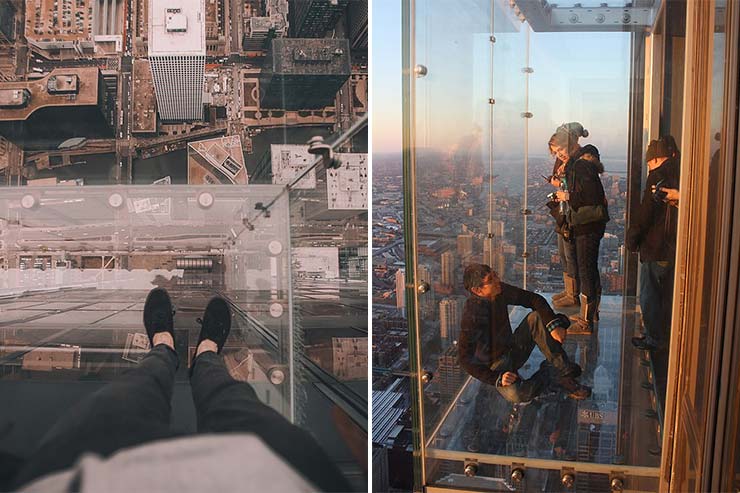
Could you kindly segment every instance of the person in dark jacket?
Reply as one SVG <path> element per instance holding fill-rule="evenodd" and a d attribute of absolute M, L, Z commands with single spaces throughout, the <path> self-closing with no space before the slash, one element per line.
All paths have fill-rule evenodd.
<path fill-rule="evenodd" d="M 604 171 L 598 149 L 592 145 L 581 147 L 578 143 L 578 139 L 589 135 L 580 123 L 573 122 L 560 126 L 552 136 L 548 144 L 551 153 L 565 164 L 562 190 L 556 192 L 558 200 L 565 203 L 565 215 L 575 246 L 578 269 L 580 290 L 579 300 L 581 307 L 580 314 L 576 318 L 575 330 L 584 333 L 592 333 L 594 322 L 598 319 L 598 307 L 601 294 L 601 284 L 598 266 L 598 258 L 600 243 L 609 219 L 607 201 L 599 175 Z"/>
<path fill-rule="evenodd" d="M 629 226 L 626 237 L 626 245 L 630 252 L 639 252 L 641 265 L 640 269 L 640 303 L 645 334 L 641 337 L 633 337 L 632 342 L 638 349 L 653 350 L 664 347 L 667 341 L 671 315 L 678 214 L 679 166 L 678 151 L 673 137 L 669 136 L 650 142 L 646 152 L 646 159 L 649 171 L 641 203 Z"/>
<path fill-rule="evenodd" d="M 478 380 L 495 387 L 502 396 L 511 402 L 526 402 L 532 400 L 546 388 L 549 382 L 550 369 L 545 365 L 528 380 L 521 379 L 517 372 L 527 361 L 536 344 L 556 373 L 558 382 L 573 399 L 584 399 L 591 395 L 591 388 L 579 384 L 575 379 L 582 373 L 580 367 L 571 361 L 562 346 L 570 322 L 566 316 L 561 314 L 556 315 L 542 296 L 501 282 L 488 265 L 472 264 L 466 267 L 464 274 L 464 285 L 470 294 L 464 306 L 458 343 L 458 356 L 461 367 Z M 512 333 L 508 310 L 510 304 L 534 309 Z"/>

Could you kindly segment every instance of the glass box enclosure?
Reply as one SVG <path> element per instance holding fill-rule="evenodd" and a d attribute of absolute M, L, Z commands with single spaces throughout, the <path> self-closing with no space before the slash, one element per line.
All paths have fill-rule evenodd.
<path fill-rule="evenodd" d="M 367 2 L 226 1 L 190 2 L 178 10 L 176 27 L 163 29 L 157 17 L 169 6 L 157 0 L 125 0 L 111 3 L 77 2 L 62 13 L 55 1 L 21 2 L 0 0 L 0 371 L 0 452 L 23 457 L 32 451 L 61 412 L 141 360 L 149 344 L 141 321 L 146 292 L 158 285 L 172 293 L 180 365 L 174 398 L 173 427 L 187 432 L 196 429 L 187 371 L 200 328 L 196 322 L 212 295 L 224 296 L 232 308 L 233 328 L 225 349 L 225 361 L 233 377 L 251 383 L 263 401 L 314 436 L 359 492 L 367 488 L 367 197 L 368 25 Z"/>
<path fill-rule="evenodd" d="M 404 4 L 404 155 L 406 283 L 414 423 L 415 489 L 431 491 L 666 491 L 670 484 L 681 484 L 680 490 L 696 489 L 699 464 L 711 441 L 681 441 L 694 465 L 685 480 L 667 473 L 677 418 L 696 435 L 709 411 L 708 391 L 719 381 L 710 356 L 719 349 L 717 332 L 697 330 L 711 324 L 713 299 L 725 300 L 723 287 L 717 283 L 727 251 L 707 257 L 732 232 L 726 216 L 716 213 L 732 195 L 736 110 L 732 105 L 736 92 L 736 35 L 725 36 L 726 26 L 735 26 L 737 12 L 724 2 L 572 2 L 462 0 L 453 7 L 444 0 L 407 0 Z M 580 134 L 580 145 L 592 144 L 603 167 L 599 174 L 610 217 L 598 249 L 598 317 L 591 333 L 567 335 L 563 349 L 584 370 L 579 380 L 593 389 L 590 398 L 573 401 L 553 384 L 529 402 L 510 402 L 491 385 L 470 376 L 461 365 L 458 342 L 468 294 L 463 285 L 463 272 L 469 264 L 487 263 L 505 283 L 539 293 L 547 299 L 564 288 L 562 254 L 547 201 L 556 188 L 549 181 L 558 168 L 547 142 L 561 124 L 579 121 L 588 131 Z M 662 299 L 648 298 L 648 258 L 631 251 L 625 241 L 643 200 L 650 202 L 645 152 L 650 140 L 672 136 L 680 149 L 681 199 L 672 206 L 679 219 L 678 254 L 657 262 L 665 270 Z M 664 307 L 665 341 L 645 346 L 646 322 L 661 301 Z M 697 380 L 691 397 L 683 396 L 685 412 L 675 411 L 676 381 Z M 539 369 L 544 357 L 537 347 L 517 373 L 525 381 Z M 701 60 L 703 80 L 684 80 L 685 65 Z M 509 307 L 512 328 L 529 313 L 525 307 Z M 723 193 L 704 195 L 722 175 L 729 178 Z M 555 309 L 576 317 L 581 309 L 574 306 Z M 703 219 L 684 216 L 685 204 Z"/>
<path fill-rule="evenodd" d="M 291 221 L 306 204 L 315 205 L 321 195 L 313 190 L 300 194 L 288 193 L 283 185 L 258 185 L 26 187 L 5 188 L 0 199 L 0 332 L 2 339 L 0 384 L 7 399 L 2 416 L 15 424 L 4 444 L 23 454 L 31 451 L 60 410 L 137 363 L 150 348 L 142 323 L 143 301 L 154 286 L 166 287 L 174 301 L 176 339 L 182 360 L 175 397 L 174 426 L 189 428 L 195 415 L 189 395 L 187 368 L 194 352 L 199 330 L 196 323 L 209 299 L 218 293 L 231 304 L 234 325 L 223 354 L 233 377 L 250 383 L 263 401 L 288 418 L 319 434 L 318 439 L 350 473 L 361 475 L 361 469 L 347 460 L 347 447 L 362 443 L 366 416 L 366 283 L 360 266 L 340 266 L 338 262 L 357 263 L 365 229 L 360 221 L 335 220 L 343 228 L 354 228 L 353 250 L 340 259 L 338 246 L 310 247 L 294 238 L 320 223 Z"/>

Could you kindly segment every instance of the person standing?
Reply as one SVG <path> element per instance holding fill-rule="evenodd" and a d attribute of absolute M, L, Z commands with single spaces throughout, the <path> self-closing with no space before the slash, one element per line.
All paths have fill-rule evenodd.
<path fill-rule="evenodd" d="M 609 219 L 607 202 L 600 176 L 604 169 L 598 150 L 594 145 L 579 146 L 578 139 L 590 135 L 579 122 L 572 122 L 560 126 L 549 140 L 548 145 L 551 153 L 564 163 L 564 186 L 556 193 L 558 201 L 564 203 L 564 212 L 569 230 L 575 244 L 580 288 L 579 300 L 580 304 L 580 313 L 575 319 L 575 325 L 572 330 L 587 333 L 592 333 L 594 323 L 598 318 L 598 309 L 601 292 L 601 284 L 598 266 L 599 246 Z"/>
<path fill-rule="evenodd" d="M 678 216 L 679 178 L 680 174 L 678 149 L 672 136 L 667 136 L 649 143 L 646 153 L 648 175 L 641 203 L 627 231 L 626 238 L 626 246 L 630 252 L 639 252 L 640 264 L 640 305 L 642 312 L 644 331 L 642 336 L 632 338 L 632 343 L 636 348 L 644 350 L 665 349 L 668 340 L 672 302 Z"/>
<path fill-rule="evenodd" d="M 555 308 L 564 308 L 575 307 L 579 305 L 579 294 L 578 271 L 575 247 L 567 222 L 563 205 L 556 200 L 550 200 L 547 204 L 551 215 L 555 218 L 558 247 L 558 251 L 563 271 L 564 290 L 552 296 L 552 303 Z M 548 182 L 555 187 L 562 190 L 564 186 L 564 164 L 556 158 L 552 174 L 549 178 Z"/>

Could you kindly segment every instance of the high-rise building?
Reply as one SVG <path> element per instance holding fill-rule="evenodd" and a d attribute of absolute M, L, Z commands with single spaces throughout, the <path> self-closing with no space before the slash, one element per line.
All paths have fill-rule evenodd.
<path fill-rule="evenodd" d="M 26 81 L 0 82 L 0 133 L 20 147 L 28 150 L 35 146 L 45 149 L 54 148 L 64 140 L 77 137 L 92 138 L 110 138 L 112 134 L 115 100 L 106 88 L 105 81 L 98 67 L 72 67 L 68 68 L 57 68 L 45 77 Z"/>
<path fill-rule="evenodd" d="M 505 256 L 502 252 L 494 253 L 493 259 L 493 263 L 491 267 L 498 275 L 500 279 L 505 279 L 506 273 L 506 261 Z"/>
<path fill-rule="evenodd" d="M 443 346 L 450 345 L 458 339 L 460 331 L 461 311 L 461 304 L 459 298 L 446 298 L 440 301 L 439 306 L 440 334 Z"/>
<path fill-rule="evenodd" d="M 502 242 L 504 235 L 504 221 L 488 220 L 488 231 L 497 241 Z"/>
<path fill-rule="evenodd" d="M 441 254 L 441 283 L 444 287 L 449 288 L 453 288 L 455 284 L 455 257 L 452 252 L 448 251 Z"/>
<path fill-rule="evenodd" d="M 368 26 L 369 0 L 353 0 L 348 7 L 348 15 L 349 37 L 352 50 L 363 49 L 367 49 L 368 43 Z"/>
<path fill-rule="evenodd" d="M 15 20 L 16 10 L 12 3 L 8 0 L 2 0 L 0 3 L 0 42 L 9 41 L 11 42 L 15 40 Z"/>
<path fill-rule="evenodd" d="M 362 380 L 367 378 L 368 362 L 368 338 L 332 337 L 330 341 L 324 342 L 308 349 L 309 358 L 341 381 Z"/>
<path fill-rule="evenodd" d="M 314 39 L 274 38 L 270 44 L 259 80 L 261 107 L 288 110 L 299 110 L 316 109 L 334 105 L 337 92 L 347 81 L 351 74 L 349 40 L 328 38 Z"/>
<path fill-rule="evenodd" d="M 440 395 L 442 402 L 449 402 L 455 395 L 465 381 L 465 374 L 460 365 L 458 360 L 457 347 L 453 345 L 447 348 L 444 352 L 438 359 L 439 385 Z"/>
<path fill-rule="evenodd" d="M 255 51 L 265 49 L 269 40 L 276 37 L 283 37 L 287 35 L 288 29 L 288 21 L 287 17 L 289 9 L 287 0 L 267 0 L 265 5 L 264 16 L 251 16 L 245 20 L 245 27 L 243 41 L 243 48 L 248 51 Z"/>
<path fill-rule="evenodd" d="M 482 263 L 491 266 L 493 263 L 493 238 L 489 238 L 485 237 L 483 241 L 483 248 Z"/>
<path fill-rule="evenodd" d="M 460 257 L 464 259 L 472 255 L 473 251 L 473 234 L 460 234 L 457 238 L 457 252 Z"/>
<path fill-rule="evenodd" d="M 321 38 L 331 29 L 333 29 L 349 2 L 349 0 L 291 0 L 289 14 L 291 36 L 298 38 Z"/>
<path fill-rule="evenodd" d="M 405 269 L 399 269 L 396 274 L 395 278 L 396 288 L 396 302 L 397 308 L 405 311 Z"/>
<path fill-rule="evenodd" d="M 148 56 L 150 60 L 160 118 L 165 121 L 190 121 L 203 119 L 203 93 L 205 60 L 206 54 L 204 0 L 182 0 L 173 3 L 162 0 L 151 0 L 149 16 Z"/>

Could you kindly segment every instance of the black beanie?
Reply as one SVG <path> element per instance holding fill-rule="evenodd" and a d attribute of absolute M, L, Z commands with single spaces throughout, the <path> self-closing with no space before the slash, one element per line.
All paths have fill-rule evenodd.
<path fill-rule="evenodd" d="M 646 161 L 650 161 L 657 158 L 664 157 L 672 157 L 672 151 L 667 143 L 662 139 L 660 140 L 652 140 L 649 144 L 646 153 Z"/>

